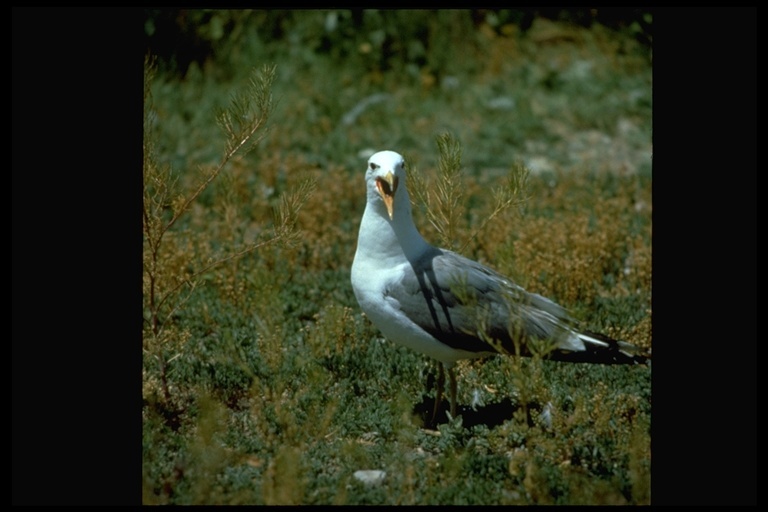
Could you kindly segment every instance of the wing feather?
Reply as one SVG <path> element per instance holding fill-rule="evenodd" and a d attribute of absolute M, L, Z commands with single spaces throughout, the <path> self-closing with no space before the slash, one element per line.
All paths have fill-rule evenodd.
<path fill-rule="evenodd" d="M 408 318 L 440 341 L 454 348 L 480 353 L 505 351 L 514 354 L 516 342 L 525 354 L 526 342 L 531 339 L 552 340 L 563 349 L 583 350 L 583 345 L 570 328 L 572 321 L 564 308 L 541 296 L 527 292 L 507 278 L 480 264 L 449 251 L 432 248 L 405 267 L 398 282 L 387 288 L 386 294 L 398 300 L 402 311 Z"/>

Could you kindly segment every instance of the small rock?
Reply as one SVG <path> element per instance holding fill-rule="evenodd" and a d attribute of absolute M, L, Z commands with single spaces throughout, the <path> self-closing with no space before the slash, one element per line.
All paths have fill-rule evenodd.
<path fill-rule="evenodd" d="M 367 485 L 377 485 L 381 484 L 386 476 L 386 472 L 381 470 L 359 470 L 355 471 L 353 475 L 355 479 Z"/>
<path fill-rule="evenodd" d="M 516 105 L 514 98 L 508 97 L 497 97 L 488 101 L 487 104 L 488 107 L 493 110 L 513 110 Z"/>
<path fill-rule="evenodd" d="M 546 172 L 553 171 L 555 167 L 551 161 L 545 157 L 541 156 L 535 156 L 528 158 L 525 162 L 526 167 L 534 174 L 538 174 Z"/>
<path fill-rule="evenodd" d="M 552 428 L 552 405 L 549 401 L 543 408 L 540 414 L 540 418 L 543 425 L 547 428 Z"/>
<path fill-rule="evenodd" d="M 458 89 L 460 86 L 460 82 L 458 78 L 454 76 L 449 76 L 444 77 L 441 82 L 441 88 L 445 90 Z"/>

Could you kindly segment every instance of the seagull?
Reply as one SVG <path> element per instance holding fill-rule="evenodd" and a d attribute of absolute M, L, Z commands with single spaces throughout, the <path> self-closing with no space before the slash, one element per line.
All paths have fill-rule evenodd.
<path fill-rule="evenodd" d="M 379 151 L 369 158 L 365 177 L 367 202 L 360 225 L 357 249 L 351 269 L 351 281 L 355 296 L 362 310 L 387 339 L 433 358 L 439 363 L 439 370 L 433 423 L 443 394 L 444 368 L 448 370 L 450 381 L 450 410 L 452 418 L 456 416 L 456 380 L 454 368 L 457 361 L 484 357 L 496 354 L 516 354 L 526 356 L 541 353 L 551 360 L 609 364 L 643 364 L 651 356 L 634 345 L 599 334 L 578 329 L 575 322 L 563 307 L 540 295 L 528 292 L 508 278 L 485 266 L 452 251 L 430 245 L 419 233 L 412 218 L 411 203 L 407 188 L 405 162 L 399 152 Z"/>

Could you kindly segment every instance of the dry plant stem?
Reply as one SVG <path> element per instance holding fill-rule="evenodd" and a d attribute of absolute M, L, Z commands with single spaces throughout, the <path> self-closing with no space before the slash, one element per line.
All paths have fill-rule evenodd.
<path fill-rule="evenodd" d="M 437 192 L 434 197 L 422 176 L 413 169 L 408 178 L 414 183 L 411 187 L 417 200 L 425 206 L 427 218 L 437 231 L 443 246 L 454 249 L 458 231 L 458 220 L 462 215 L 462 207 L 461 200 L 463 187 L 461 165 L 461 143 L 450 134 L 446 133 L 438 136 L 437 141 L 439 151 L 438 180 L 434 188 Z M 472 241 L 501 213 L 511 207 L 520 206 L 529 199 L 523 194 L 526 188 L 529 171 L 524 166 L 519 166 L 509 174 L 505 184 L 493 191 L 495 203 L 494 210 L 485 218 L 481 224 L 461 245 L 459 252 L 463 252 Z"/>
<path fill-rule="evenodd" d="M 157 259 L 162 240 L 165 234 L 187 210 L 190 206 L 221 172 L 229 161 L 248 143 L 255 145 L 261 141 L 264 134 L 252 140 L 257 131 L 262 128 L 270 113 L 271 101 L 263 100 L 259 102 L 262 111 L 258 118 L 248 128 L 243 136 L 228 144 L 227 150 L 219 164 L 174 213 L 171 219 L 154 233 L 151 213 L 149 209 L 145 191 L 145 198 L 143 211 L 145 234 L 151 251 L 150 266 L 148 272 L 149 282 L 149 307 L 151 314 L 152 331 L 156 336 L 160 334 L 160 327 L 159 312 L 167 300 L 185 285 L 194 288 L 195 283 L 194 279 L 215 267 L 233 259 L 241 257 L 274 241 L 277 236 L 250 246 L 228 257 L 213 262 L 200 269 L 165 293 L 159 300 L 156 294 Z M 222 116 L 222 123 L 230 136 L 236 135 L 228 121 L 228 117 L 225 112 Z M 151 159 L 152 149 L 151 141 L 147 135 L 144 146 L 145 158 Z M 274 72 L 274 68 L 264 70 L 264 88 L 268 87 Z M 154 73 L 151 67 L 147 73 L 147 81 L 150 81 Z M 145 83 L 145 94 L 149 94 L 148 83 Z M 178 305 L 169 312 L 168 317 L 177 309 Z M 145 125 L 145 131 L 149 126 Z"/>
<path fill-rule="evenodd" d="M 167 362 L 162 358 L 158 356 L 155 356 L 159 362 L 160 366 L 160 376 L 161 388 L 165 402 L 170 403 L 172 399 L 168 383 L 167 372 Z"/>
<path fill-rule="evenodd" d="M 523 167 L 509 177 L 506 188 L 502 189 L 498 189 L 494 192 L 496 203 L 494 210 L 470 236 L 461 247 L 460 252 L 463 252 L 471 241 L 475 239 L 496 216 L 508 208 L 515 206 L 520 206 L 526 202 L 529 198 L 528 196 L 520 197 L 525 188 L 528 175 L 528 170 Z"/>
<path fill-rule="evenodd" d="M 264 68 L 259 76 L 251 80 L 252 96 L 245 95 L 233 100 L 230 110 L 222 112 L 218 118 L 228 137 L 226 150 L 220 162 L 188 197 L 184 198 L 180 205 L 173 208 L 173 215 L 167 223 L 161 221 L 162 210 L 171 198 L 171 191 L 174 187 L 175 181 L 173 177 L 159 174 L 154 159 L 154 146 L 151 134 L 152 130 L 151 92 L 150 85 L 155 72 L 153 59 L 148 58 L 145 62 L 145 88 L 143 188 L 143 213 L 145 241 L 149 248 L 149 254 L 145 261 L 145 275 L 148 281 L 147 295 L 151 338 L 156 341 L 143 349 L 158 361 L 162 393 L 166 401 L 172 400 L 167 377 L 167 367 L 180 353 L 168 358 L 149 349 L 160 340 L 163 330 L 162 325 L 187 302 L 195 288 L 199 277 L 220 265 L 244 256 L 284 237 L 290 238 L 296 211 L 278 212 L 279 227 L 270 238 L 247 246 L 231 255 L 208 263 L 162 293 L 157 289 L 163 272 L 159 265 L 160 250 L 165 235 L 199 197 L 221 173 L 225 166 L 236 156 L 256 146 L 264 137 L 266 133 L 257 134 L 258 130 L 263 130 L 272 108 L 270 89 L 274 74 L 274 66 Z M 161 320 L 161 313 L 172 297 L 176 297 L 183 287 L 189 287 L 189 293 L 175 302 Z M 311 185 L 302 188 L 296 199 L 301 202 L 313 190 Z M 151 182 L 157 187 L 152 193 L 147 186 Z M 247 124 L 240 124 L 244 118 Z M 283 218 L 286 213 L 290 218 Z"/>
<path fill-rule="evenodd" d="M 224 167 L 235 155 L 251 138 L 262 125 L 265 117 L 261 117 L 255 124 L 245 137 L 236 144 L 233 149 L 227 152 L 222 160 L 217 167 L 198 188 L 184 203 L 174 216 L 163 229 L 160 234 L 161 238 L 166 231 L 172 227 L 175 223 L 188 208 L 220 173 Z M 256 144 L 263 138 L 263 135 L 253 142 Z"/>
<path fill-rule="evenodd" d="M 461 147 L 460 142 L 448 133 L 438 136 L 437 141 L 439 152 L 439 160 L 438 165 L 440 178 L 436 186 L 437 190 L 438 209 L 441 219 L 434 218 L 433 223 L 440 233 L 443 243 L 450 248 L 454 248 L 458 225 L 458 219 L 461 215 L 463 210 L 461 205 L 462 189 L 461 164 Z"/>
<path fill-rule="evenodd" d="M 435 188 L 436 196 L 430 195 L 430 190 L 420 174 L 414 170 L 408 175 L 413 184 L 414 195 L 426 208 L 426 214 L 429 221 L 436 229 L 444 246 L 453 248 L 458 230 L 458 221 L 462 212 L 461 200 L 462 194 L 461 147 L 460 142 L 447 132 L 437 137 L 437 143 L 439 151 L 438 180 Z M 529 172 L 525 167 L 519 166 L 509 174 L 505 184 L 494 190 L 495 207 L 492 212 L 461 246 L 460 252 L 488 226 L 492 220 L 505 210 L 514 206 L 519 206 L 526 202 L 528 198 L 523 196 Z M 450 417 L 456 417 L 457 403 L 457 388 L 455 368 L 449 368 Z M 432 418 L 432 425 L 436 422 L 439 405 L 442 398 L 445 380 L 443 363 L 438 363 L 439 369 L 438 385 Z M 437 203 L 432 208 L 433 200 Z"/>

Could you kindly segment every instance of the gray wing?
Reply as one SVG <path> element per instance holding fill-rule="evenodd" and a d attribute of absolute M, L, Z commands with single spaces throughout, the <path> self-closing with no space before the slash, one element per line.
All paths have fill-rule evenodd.
<path fill-rule="evenodd" d="M 433 248 L 412 262 L 399 281 L 388 288 L 386 293 L 398 301 L 404 314 L 411 320 L 440 341 L 454 348 L 475 352 L 501 352 L 493 343 L 500 343 L 504 352 L 515 353 L 515 343 L 526 353 L 526 342 L 532 338 L 540 340 L 566 340 L 573 336 L 569 326 L 572 322 L 563 307 L 539 295 L 527 292 L 505 277 L 480 264 L 449 251 Z M 567 342 L 557 344 L 567 347 Z"/>

